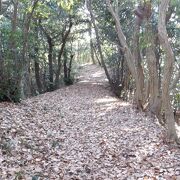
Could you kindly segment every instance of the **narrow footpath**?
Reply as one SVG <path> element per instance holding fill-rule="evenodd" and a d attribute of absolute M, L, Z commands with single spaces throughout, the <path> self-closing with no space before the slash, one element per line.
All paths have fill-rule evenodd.
<path fill-rule="evenodd" d="M 19 104 L 5 103 L 0 103 L 0 180 L 67 180 L 131 180 L 142 179 L 146 180 L 150 179 L 155 180 L 176 180 L 180 180 L 180 150 L 173 146 L 169 146 L 164 142 L 165 131 L 158 123 L 155 119 L 148 117 L 143 113 L 137 111 L 131 104 L 122 101 L 115 97 L 110 90 L 106 79 L 103 70 L 94 65 L 85 65 L 80 68 L 78 80 L 74 85 L 62 88 L 53 92 L 46 93 L 26 100 Z"/>

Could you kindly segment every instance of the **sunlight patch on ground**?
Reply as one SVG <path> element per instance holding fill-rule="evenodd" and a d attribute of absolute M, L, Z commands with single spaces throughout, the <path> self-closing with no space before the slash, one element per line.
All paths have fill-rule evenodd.
<path fill-rule="evenodd" d="M 108 97 L 106 98 L 100 98 L 95 101 L 95 103 L 107 103 L 118 102 L 118 100 L 114 98 Z"/>
<path fill-rule="evenodd" d="M 80 83 L 89 83 L 91 81 L 87 80 L 82 80 L 84 81 L 80 81 Z"/>
<path fill-rule="evenodd" d="M 113 97 L 107 97 L 103 98 L 100 98 L 96 100 L 95 99 L 95 103 L 99 105 L 103 108 L 104 108 L 104 112 L 107 112 L 112 110 L 120 106 L 122 107 L 122 106 L 124 107 L 129 105 L 128 103 L 124 102 L 120 102 L 120 99 L 117 99 Z M 102 115 L 101 113 L 100 116 Z"/>
<path fill-rule="evenodd" d="M 120 100 L 112 97 L 108 97 L 104 98 L 100 98 L 95 101 L 95 103 L 101 104 L 102 103 L 115 103 L 120 102 Z M 122 106 L 128 106 L 129 104 L 130 103 L 122 102 L 119 104 Z"/>
<path fill-rule="evenodd" d="M 101 71 L 97 72 L 93 74 L 92 73 L 92 77 L 96 78 L 97 77 L 101 77 L 103 74 L 103 72 Z"/>
<path fill-rule="evenodd" d="M 94 65 L 91 63 L 83 63 L 85 64 L 81 64 L 80 67 L 86 67 L 84 66 Z"/>
<path fill-rule="evenodd" d="M 98 82 L 93 82 L 90 80 L 82 80 L 84 81 L 80 81 L 77 83 L 82 84 L 84 83 L 85 84 L 98 85 L 102 85 L 104 83 Z"/>

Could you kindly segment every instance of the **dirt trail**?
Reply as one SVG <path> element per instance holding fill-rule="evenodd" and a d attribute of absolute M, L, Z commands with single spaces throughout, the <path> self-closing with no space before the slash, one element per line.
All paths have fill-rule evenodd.
<path fill-rule="evenodd" d="M 0 179 L 4 180 L 15 179 L 16 175 L 19 179 L 36 180 L 97 180 L 146 179 L 180 179 L 180 153 L 178 149 L 166 145 L 163 141 L 164 131 L 155 120 L 145 116 L 145 114 L 137 112 L 131 105 L 116 98 L 110 91 L 103 71 L 99 67 L 92 65 L 85 65 L 80 68 L 79 82 L 74 85 L 63 88 L 56 91 L 40 95 L 24 101 L 19 105 L 0 103 Z"/>

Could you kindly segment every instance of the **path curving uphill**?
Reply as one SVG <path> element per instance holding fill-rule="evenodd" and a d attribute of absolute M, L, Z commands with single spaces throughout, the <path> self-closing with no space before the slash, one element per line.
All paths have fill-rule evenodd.
<path fill-rule="evenodd" d="M 136 111 L 131 104 L 121 101 L 112 95 L 109 89 L 103 70 L 94 65 L 86 65 L 81 67 L 80 72 L 79 81 L 74 85 L 63 88 L 56 91 L 47 93 L 28 99 L 17 105 L 4 103 L 0 104 L 0 180 L 22 179 L 29 180 L 119 180 L 127 179 L 131 180 L 136 179 L 180 179 L 180 150 L 174 147 L 170 147 L 164 143 L 164 131 L 155 120 L 145 116 L 145 114 Z"/>

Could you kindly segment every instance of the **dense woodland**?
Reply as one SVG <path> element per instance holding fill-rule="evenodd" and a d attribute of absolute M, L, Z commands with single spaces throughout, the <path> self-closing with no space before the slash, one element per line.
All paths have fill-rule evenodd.
<path fill-rule="evenodd" d="M 178 114 L 180 106 L 180 86 L 179 82 L 180 74 L 180 4 L 178 0 L 152 0 L 126 0 L 122 1 L 98 0 L 88 0 L 84 1 L 76 0 L 63 1 L 53 0 L 0 0 L 0 100 L 4 101 L 19 102 L 24 99 L 61 88 L 74 83 L 79 64 L 90 62 L 102 66 L 104 70 L 112 90 L 117 96 L 125 101 L 131 101 L 141 111 L 145 111 L 157 117 L 162 125 L 167 125 L 169 138 L 178 142 L 178 139 L 175 128 L 175 120 L 178 120 Z"/>
<path fill-rule="evenodd" d="M 67 0 L 0 0 L 0 180 L 23 180 L 58 179 L 63 180 L 118 179 L 171 179 L 175 180 L 180 178 L 180 87 L 180 0 Z"/>

